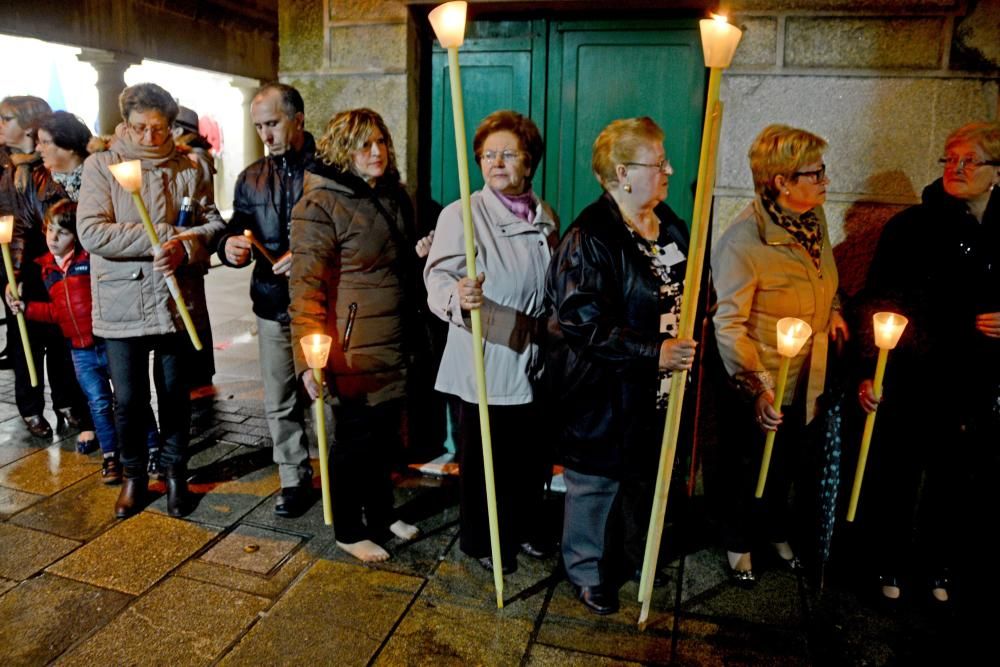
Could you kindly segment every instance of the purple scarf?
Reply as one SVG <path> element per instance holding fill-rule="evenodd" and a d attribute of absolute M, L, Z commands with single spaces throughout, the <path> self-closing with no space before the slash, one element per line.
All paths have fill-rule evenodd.
<path fill-rule="evenodd" d="M 534 220 L 538 203 L 537 198 L 531 189 L 519 195 L 506 195 L 497 191 L 493 191 L 497 197 L 511 213 L 520 219 L 532 224 Z"/>

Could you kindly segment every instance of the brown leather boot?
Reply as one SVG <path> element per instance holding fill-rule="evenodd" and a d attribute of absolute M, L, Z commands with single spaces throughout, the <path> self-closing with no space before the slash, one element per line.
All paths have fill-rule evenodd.
<path fill-rule="evenodd" d="M 148 477 L 143 477 L 129 478 L 124 478 L 122 487 L 118 498 L 115 505 L 115 516 L 122 519 L 127 518 L 135 514 L 141 510 L 147 490 L 148 484 Z"/>
<path fill-rule="evenodd" d="M 173 465 L 166 468 L 167 512 L 172 517 L 183 517 L 190 513 L 192 509 L 186 478 L 186 466 Z"/>

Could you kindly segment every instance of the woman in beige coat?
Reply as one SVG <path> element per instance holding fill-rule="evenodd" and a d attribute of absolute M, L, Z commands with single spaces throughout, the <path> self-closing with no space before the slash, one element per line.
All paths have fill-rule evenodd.
<path fill-rule="evenodd" d="M 179 108 L 171 95 L 160 86 L 146 83 L 125 88 L 119 100 L 123 121 L 117 128 L 108 150 L 91 156 L 85 161 L 78 212 L 79 241 L 91 255 L 94 335 L 104 337 L 117 406 L 116 415 L 124 482 L 114 509 L 120 519 L 140 511 L 148 483 L 146 435 L 150 397 L 149 354 L 153 354 L 153 375 L 157 393 L 163 448 L 159 457 L 167 479 L 168 514 L 181 517 L 191 509 L 187 501 L 186 464 L 190 417 L 189 385 L 185 369 L 194 351 L 167 287 L 166 276 L 175 275 L 196 326 L 206 318 L 204 279 L 212 243 L 225 225 L 213 201 L 213 185 L 209 175 L 176 149 L 169 130 Z M 162 244 L 155 255 L 131 195 L 114 180 L 108 165 L 135 159 L 142 161 L 142 196 Z M 195 224 L 182 229 L 175 226 L 184 196 L 196 201 Z"/>
<path fill-rule="evenodd" d="M 788 496 L 794 472 L 804 451 L 807 428 L 816 413 L 816 401 L 824 385 L 829 338 L 848 333 L 837 299 L 838 277 L 823 211 L 828 181 L 822 157 L 827 141 L 804 130 L 774 124 L 764 129 L 752 144 L 749 155 L 757 197 L 725 232 L 713 253 L 712 268 L 718 303 L 714 321 L 719 351 L 734 391 L 729 392 L 722 444 L 723 539 L 734 581 L 747 587 L 754 583 L 750 553 L 753 541 L 762 531 L 782 563 L 795 570 L 801 566 L 789 544 Z M 798 317 L 812 326 L 813 336 L 791 362 L 783 404 L 775 407 L 775 380 L 780 362 L 776 338 L 776 322 L 783 317 Z M 765 494 L 761 501 L 752 501 L 766 432 L 778 431 Z"/>

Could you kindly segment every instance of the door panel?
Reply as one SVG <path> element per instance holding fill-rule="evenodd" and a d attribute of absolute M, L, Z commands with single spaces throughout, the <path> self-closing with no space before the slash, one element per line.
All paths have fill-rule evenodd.
<path fill-rule="evenodd" d="M 696 177 L 705 89 L 705 73 L 698 34 L 692 23 L 630 24 L 597 23 L 587 24 L 565 22 L 553 24 L 550 36 L 550 70 L 547 131 L 550 158 L 557 149 L 559 159 L 550 159 L 546 175 L 546 189 L 566 227 L 602 191 L 590 168 L 592 144 L 601 130 L 613 119 L 647 115 L 653 118 L 666 132 L 665 148 L 675 170 L 667 201 L 677 214 L 689 222 L 693 205 L 692 186 Z"/>

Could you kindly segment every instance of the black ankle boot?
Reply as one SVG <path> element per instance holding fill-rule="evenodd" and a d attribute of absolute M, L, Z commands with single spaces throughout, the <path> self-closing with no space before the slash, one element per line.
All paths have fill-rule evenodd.
<path fill-rule="evenodd" d="M 183 517 L 190 513 L 191 509 L 190 497 L 186 479 L 186 467 L 182 465 L 166 466 L 167 513 L 172 517 Z"/>
<path fill-rule="evenodd" d="M 115 505 L 115 514 L 117 518 L 127 518 L 135 514 L 142 509 L 148 485 L 148 478 L 144 477 L 137 477 L 133 478 L 125 477 L 121 490 Z"/>

